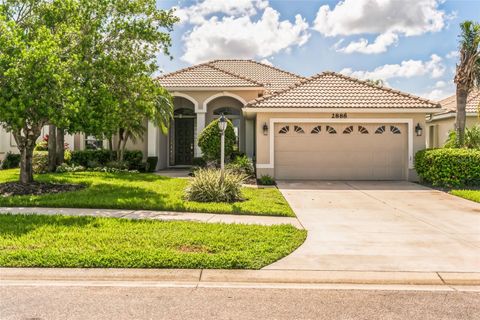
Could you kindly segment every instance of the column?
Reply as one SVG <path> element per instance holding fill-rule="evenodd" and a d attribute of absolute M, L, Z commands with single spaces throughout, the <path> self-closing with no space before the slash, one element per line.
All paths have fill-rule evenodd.
<path fill-rule="evenodd" d="M 206 117 L 206 112 L 202 110 L 200 110 L 196 112 L 197 119 L 196 117 L 196 130 L 194 140 L 194 147 L 195 145 L 194 152 L 194 156 L 197 157 L 201 157 L 202 155 L 201 149 L 199 148 L 198 143 L 198 138 L 205 127 Z"/>
<path fill-rule="evenodd" d="M 148 121 L 148 126 L 147 130 L 148 138 L 148 156 L 150 157 L 159 156 L 158 147 L 158 138 L 159 128 L 158 128 L 150 121 Z"/>

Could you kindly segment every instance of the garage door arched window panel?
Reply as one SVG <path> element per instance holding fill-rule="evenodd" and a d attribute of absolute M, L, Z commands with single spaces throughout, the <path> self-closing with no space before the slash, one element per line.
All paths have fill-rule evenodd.
<path fill-rule="evenodd" d="M 401 134 L 401 132 L 399 128 L 395 126 L 392 125 L 391 127 L 390 125 L 390 129 L 391 133 L 396 134 Z"/>
<path fill-rule="evenodd" d="M 295 133 L 299 133 L 301 134 L 305 133 L 302 127 L 295 125 L 294 128 Z"/>
<path fill-rule="evenodd" d="M 358 130 L 360 133 L 361 134 L 369 134 L 368 130 L 363 126 L 358 126 Z"/>
<path fill-rule="evenodd" d="M 288 125 L 283 127 L 279 130 L 279 134 L 287 134 L 290 130 L 289 126 Z"/>
<path fill-rule="evenodd" d="M 352 133 L 354 129 L 353 130 L 353 126 L 349 126 L 345 128 L 343 132 L 343 134 L 350 134 Z"/>
<path fill-rule="evenodd" d="M 336 134 L 337 132 L 334 128 L 330 126 L 326 126 L 326 131 L 330 134 Z"/>
<path fill-rule="evenodd" d="M 379 127 L 378 127 L 375 132 L 375 134 L 383 134 L 385 131 L 385 127 L 384 125 Z"/>
<path fill-rule="evenodd" d="M 321 126 L 316 126 L 311 130 L 311 134 L 319 134 L 321 131 Z"/>

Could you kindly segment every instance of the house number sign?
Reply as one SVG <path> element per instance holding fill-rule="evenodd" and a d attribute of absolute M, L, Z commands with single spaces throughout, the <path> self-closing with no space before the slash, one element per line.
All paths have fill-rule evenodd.
<path fill-rule="evenodd" d="M 344 118 L 348 118 L 347 113 L 332 113 L 331 119 L 332 118 L 338 118 L 342 119 Z"/>

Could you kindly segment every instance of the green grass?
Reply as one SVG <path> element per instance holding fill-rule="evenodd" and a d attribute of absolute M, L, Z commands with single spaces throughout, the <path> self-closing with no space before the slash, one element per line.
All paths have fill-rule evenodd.
<path fill-rule="evenodd" d="M 456 196 L 457 196 L 473 201 L 480 203 L 480 190 L 452 190 L 450 193 Z"/>
<path fill-rule="evenodd" d="M 303 243 L 306 237 L 306 232 L 289 225 L 267 226 L 231 224 L 212 224 L 192 222 L 167 222 L 147 220 L 135 220 L 107 218 L 25 215 L 2 215 L 0 217 L 0 267 L 84 267 L 113 268 L 214 268 L 259 269 L 274 262 L 290 253 Z"/>
<path fill-rule="evenodd" d="M 245 201 L 233 203 L 202 203 L 183 200 L 184 190 L 189 181 L 185 179 L 163 177 L 152 174 L 118 173 L 79 172 L 73 173 L 37 175 L 35 180 L 46 182 L 81 183 L 87 185 L 86 189 L 78 191 L 38 196 L 26 196 L 0 197 L 0 206 L 51 207 L 90 208 L 123 209 L 201 212 L 216 213 L 248 214 L 276 216 L 295 216 L 292 210 L 277 188 L 263 189 L 243 188 L 242 192 Z M 0 182 L 13 181 L 18 179 L 18 169 L 0 170 Z"/>

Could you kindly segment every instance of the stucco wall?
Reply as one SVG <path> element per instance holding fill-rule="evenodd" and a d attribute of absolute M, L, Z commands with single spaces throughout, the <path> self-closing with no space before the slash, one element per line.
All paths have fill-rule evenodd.
<path fill-rule="evenodd" d="M 272 134 L 270 124 L 270 118 L 284 118 L 307 119 L 332 119 L 332 113 L 312 113 L 300 112 L 298 113 L 258 113 L 256 119 L 256 155 L 257 165 L 267 164 L 270 163 L 270 135 Z M 418 122 L 425 131 L 426 125 L 424 113 L 411 114 L 405 113 L 347 113 L 348 120 L 349 119 L 412 119 L 413 127 L 415 127 Z M 416 152 L 425 148 L 426 141 L 425 138 L 425 133 L 421 136 L 417 136 L 413 132 L 413 157 Z M 273 176 L 274 176 L 274 169 L 270 168 L 257 168 L 257 173 L 259 176 L 267 174 Z M 262 128 L 266 122 L 269 127 L 269 134 L 264 136 Z M 416 180 L 416 175 L 414 170 L 409 170 L 409 180 Z M 409 129 L 414 131 L 414 128 Z"/>
<path fill-rule="evenodd" d="M 433 137 L 428 137 L 428 141 L 432 142 L 428 146 L 434 148 L 442 147 L 445 143 L 448 138 L 449 132 L 455 128 L 455 118 L 451 116 L 451 118 L 435 120 L 428 122 L 428 126 L 434 126 L 433 133 Z M 466 120 L 466 127 L 471 127 L 476 124 L 480 124 L 479 118 L 476 116 L 468 116 Z"/>

